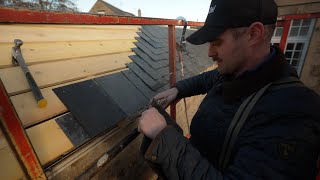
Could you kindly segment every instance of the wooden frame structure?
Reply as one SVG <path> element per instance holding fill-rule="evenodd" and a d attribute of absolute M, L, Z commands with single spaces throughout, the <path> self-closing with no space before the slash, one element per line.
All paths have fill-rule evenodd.
<path fill-rule="evenodd" d="M 108 16 L 95 14 L 56 12 L 50 12 L 22 9 L 6 8 L 0 8 L 0 23 L 20 23 L 43 24 L 65 24 L 98 25 L 168 25 L 169 62 L 170 84 L 171 87 L 175 85 L 176 81 L 176 31 L 175 26 L 183 26 L 185 22 L 179 20 L 152 18 L 116 16 Z M 15 153 L 27 177 L 31 179 L 46 179 L 45 174 L 37 157 L 33 149 L 22 125 L 14 109 L 2 84 L 0 84 L 0 105 L 1 109 L 0 124 L 2 129 L 5 134 L 8 141 Z M 291 20 L 298 19 L 320 18 L 320 13 L 313 13 L 311 14 L 291 15 L 278 17 L 277 26 L 281 26 L 284 28 L 280 44 L 280 48 L 284 51 L 290 27 Z M 175 119 L 176 113 L 176 102 L 170 105 L 171 116 Z M 188 22 L 188 26 L 203 26 L 204 22 Z"/>

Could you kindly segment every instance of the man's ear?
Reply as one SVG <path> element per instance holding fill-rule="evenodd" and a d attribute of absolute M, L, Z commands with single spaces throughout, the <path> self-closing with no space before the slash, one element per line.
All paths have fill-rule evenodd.
<path fill-rule="evenodd" d="M 248 31 L 247 31 L 249 36 L 248 37 L 248 42 L 250 46 L 255 45 L 262 42 L 263 41 L 264 41 L 266 30 L 265 32 L 265 28 L 263 24 L 259 22 L 256 22 L 252 23 L 248 29 Z"/>

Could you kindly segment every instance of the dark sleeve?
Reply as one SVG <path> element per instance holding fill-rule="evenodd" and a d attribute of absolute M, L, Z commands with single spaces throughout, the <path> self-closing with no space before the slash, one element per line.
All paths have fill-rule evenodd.
<path fill-rule="evenodd" d="M 192 146 L 188 140 L 171 127 L 168 127 L 161 132 L 151 144 L 144 157 L 149 161 L 160 166 L 165 175 L 169 179 L 315 179 L 316 169 L 316 162 L 319 152 L 319 122 L 310 126 L 311 124 L 301 122 L 309 119 L 290 119 L 291 125 L 284 123 L 277 124 L 276 128 L 271 124 L 259 129 L 255 129 L 260 132 L 249 131 L 240 137 L 236 150 L 233 154 L 232 159 L 229 166 L 222 172 L 214 167 Z M 288 130 L 294 130 L 298 130 L 295 137 L 288 136 Z M 275 123 L 284 119 L 273 119 Z"/>
<path fill-rule="evenodd" d="M 187 79 L 180 81 L 176 83 L 176 87 L 178 90 L 178 99 L 186 97 L 194 96 L 195 95 L 204 94 L 208 92 L 212 87 L 220 75 L 217 70 L 213 70 L 211 71 L 205 72 L 196 76 L 191 77 Z"/>

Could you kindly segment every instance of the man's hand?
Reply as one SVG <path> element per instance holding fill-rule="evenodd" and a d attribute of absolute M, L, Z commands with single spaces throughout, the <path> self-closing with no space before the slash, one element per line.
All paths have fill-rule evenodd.
<path fill-rule="evenodd" d="M 167 125 L 167 124 L 163 116 L 154 108 L 151 108 L 143 112 L 138 124 L 138 130 L 142 133 L 149 138 L 154 139 Z"/>
<path fill-rule="evenodd" d="M 178 89 L 175 87 L 165 91 L 158 94 L 153 98 L 155 101 L 159 100 L 163 100 L 164 98 L 165 102 L 162 106 L 164 109 L 168 107 L 169 105 L 170 104 L 175 100 L 178 94 Z"/>

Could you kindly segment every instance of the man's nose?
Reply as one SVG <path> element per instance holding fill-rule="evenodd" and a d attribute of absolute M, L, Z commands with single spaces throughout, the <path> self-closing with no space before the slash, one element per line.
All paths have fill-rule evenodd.
<path fill-rule="evenodd" d="M 216 57 L 218 55 L 217 51 L 217 47 L 214 45 L 212 45 L 210 44 L 208 52 L 208 56 L 211 57 Z"/>

